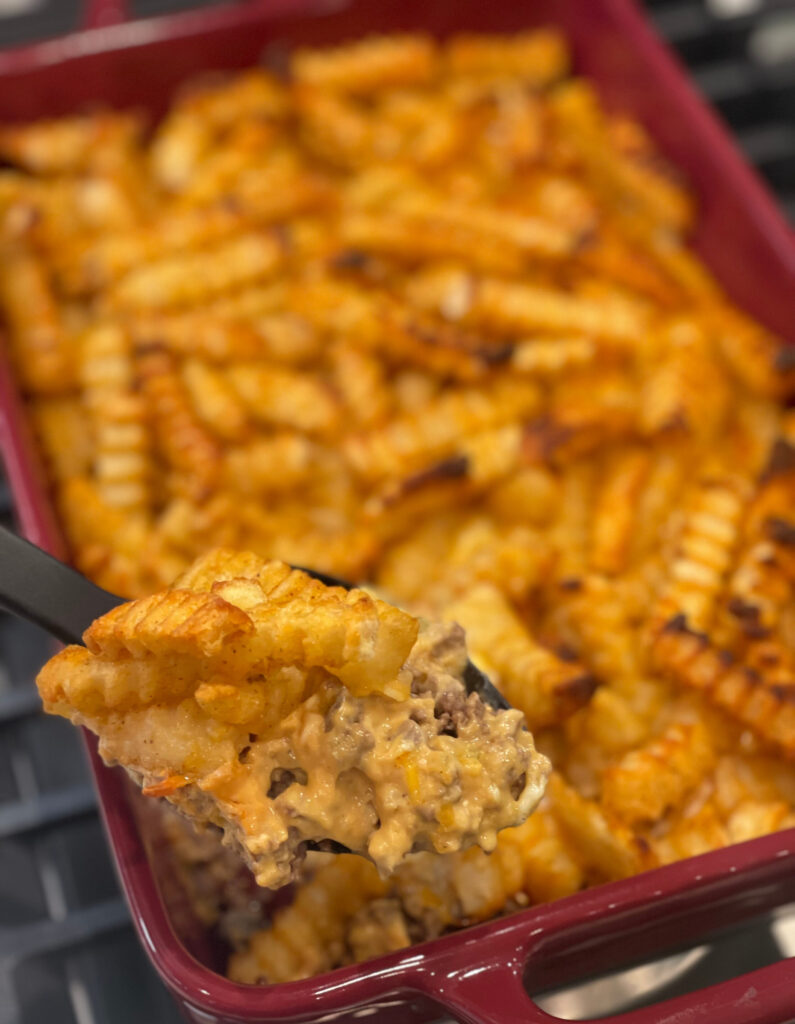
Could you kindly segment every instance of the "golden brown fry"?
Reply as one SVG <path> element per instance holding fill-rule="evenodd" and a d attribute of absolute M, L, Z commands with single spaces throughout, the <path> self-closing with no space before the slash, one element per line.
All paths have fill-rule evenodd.
<path fill-rule="evenodd" d="M 149 406 L 160 451 L 172 470 L 181 477 L 180 485 L 190 494 L 203 498 L 211 493 L 220 477 L 221 451 L 218 443 L 199 421 L 192 407 L 188 393 L 171 356 L 163 350 L 152 349 L 139 356 L 138 365 L 143 391 Z"/>
<path fill-rule="evenodd" d="M 228 371 L 229 382 L 240 397 L 253 419 L 264 424 L 298 429 L 311 434 L 333 434 L 339 425 L 340 410 L 331 389 L 311 375 L 261 363 L 238 363 Z"/>
<path fill-rule="evenodd" d="M 330 355 L 332 367 L 332 383 L 344 406 L 346 416 L 350 416 L 352 422 L 363 427 L 376 427 L 388 418 L 393 406 L 392 398 L 381 362 L 371 354 L 343 344 L 337 344 Z"/>
<path fill-rule="evenodd" d="M 318 454 L 315 444 L 299 433 L 285 433 L 258 439 L 249 443 L 235 446 L 225 456 L 224 474 L 231 489 L 254 494 L 269 494 L 290 493 L 300 486 L 309 482 L 318 471 Z"/>
<path fill-rule="evenodd" d="M 69 338 L 49 280 L 46 267 L 30 248 L 20 243 L 0 249 L 0 307 L 8 329 L 12 355 L 23 386 L 32 393 L 47 395 L 58 394 L 69 390 L 74 382 L 74 365 Z"/>
<path fill-rule="evenodd" d="M 728 574 L 739 535 L 741 517 L 744 511 L 747 492 L 747 482 L 727 474 L 704 476 L 697 482 L 685 508 L 680 530 L 675 539 L 667 574 L 651 618 L 662 623 L 680 612 L 694 628 L 703 630 L 710 627 L 719 593 Z"/>
<path fill-rule="evenodd" d="M 87 241 L 73 247 L 61 265 L 60 284 L 70 295 L 97 291 L 112 284 L 126 273 L 143 264 L 154 262 L 168 255 L 197 249 L 220 241 L 237 232 L 246 225 L 246 220 L 239 212 L 223 206 L 172 213 L 162 217 L 154 224 Z"/>
<path fill-rule="evenodd" d="M 221 87 L 198 89 L 186 93 L 158 128 L 150 149 L 150 165 L 153 178 L 165 189 L 176 191 L 186 186 L 200 166 L 202 159 L 211 148 L 219 132 L 233 125 L 238 118 L 280 118 L 286 110 L 286 98 L 284 89 L 274 78 L 261 69 L 252 69 L 234 77 Z"/>
<path fill-rule="evenodd" d="M 442 455 L 451 450 L 460 437 L 494 427 L 531 414 L 539 403 L 539 392 L 533 384 L 504 379 L 488 391 L 469 389 L 450 390 L 418 413 L 397 418 L 381 430 L 358 436 L 350 435 L 345 445 L 345 452 L 356 472 L 366 477 L 377 478 L 388 475 L 402 475 L 419 461 Z"/>
<path fill-rule="evenodd" d="M 677 616 L 659 630 L 654 639 L 653 654 L 658 668 L 675 681 L 704 691 L 712 701 L 791 758 L 795 755 L 795 679 L 768 685 L 758 672 L 734 661 L 731 655 L 714 647 L 706 636 L 689 628 L 683 616 Z"/>
<path fill-rule="evenodd" d="M 88 169 L 111 167 L 120 163 L 127 157 L 130 147 L 136 143 L 142 127 L 139 118 L 134 114 L 105 114 L 36 122 L 28 125 L 4 126 L 0 132 L 0 154 L 7 160 L 38 174 L 78 173 Z"/>
<path fill-rule="evenodd" d="M 326 51 L 298 49 L 291 58 L 291 73 L 299 85 L 306 85 L 325 90 L 368 94 L 375 90 L 424 83 L 431 77 L 434 69 L 435 47 L 429 38 L 417 35 L 370 37 L 371 38 Z"/>
<path fill-rule="evenodd" d="M 627 447 L 606 467 L 606 475 L 594 510 L 591 537 L 590 566 L 595 571 L 609 575 L 618 573 L 624 569 L 629 556 L 632 535 L 635 527 L 637 504 L 649 473 L 649 454 L 641 449 Z"/>
<path fill-rule="evenodd" d="M 738 310 L 723 304 L 712 313 L 711 318 L 724 358 L 743 385 L 752 389 L 761 396 L 780 399 L 791 397 L 795 392 L 795 363 L 792 357 L 792 348 L 763 327 L 745 316 Z"/>
<path fill-rule="evenodd" d="M 602 779 L 602 802 L 606 810 L 631 825 L 658 821 L 671 810 L 679 807 L 685 798 L 702 780 L 713 765 L 714 755 L 706 729 L 699 722 L 691 723 L 676 723 L 644 747 L 628 752 L 614 765 L 608 768 Z"/>
<path fill-rule="evenodd" d="M 699 435 L 707 443 L 716 439 L 724 428 L 729 405 L 730 396 L 727 379 L 715 357 L 703 328 L 696 322 L 681 319 L 666 325 L 661 337 L 662 357 L 654 369 L 647 375 L 641 399 L 641 429 L 648 434 L 660 432 L 682 430 Z"/>
<path fill-rule="evenodd" d="M 91 421 L 94 445 L 93 470 L 100 496 L 108 505 L 125 510 L 132 515 L 147 515 L 150 510 L 153 473 L 147 411 L 138 390 L 138 381 L 129 336 L 120 325 L 112 323 L 98 323 L 80 338 L 80 381 Z"/>
<path fill-rule="evenodd" d="M 569 65 L 569 55 L 565 39 L 555 29 L 543 29 L 506 36 L 470 35 L 463 34 L 456 37 L 444 48 L 444 59 L 449 69 L 454 75 L 489 76 L 519 79 L 535 87 L 547 86 L 567 73 Z"/>
<path fill-rule="evenodd" d="M 57 484 L 77 477 L 84 477 L 88 475 L 94 451 L 94 446 L 84 409 L 76 395 L 39 400 L 31 409 L 34 430 L 39 439 L 39 443 L 48 461 L 48 470 L 51 477 Z"/>
<path fill-rule="evenodd" d="M 144 313 L 190 305 L 215 298 L 235 289 L 268 278 L 276 271 L 282 258 L 282 248 L 277 239 L 264 233 L 251 233 L 200 252 L 166 259 L 132 270 L 107 292 L 109 307 L 123 312 Z"/>
<path fill-rule="evenodd" d="M 646 311 L 640 306 L 624 297 L 614 296 L 598 302 L 553 289 L 522 283 L 515 283 L 494 278 L 478 278 L 460 270 L 433 269 L 426 274 L 417 276 L 410 284 L 409 295 L 421 307 L 437 310 L 446 317 L 503 335 L 513 336 L 540 331 L 580 332 L 627 346 L 647 329 Z"/>
<path fill-rule="evenodd" d="M 476 585 L 466 594 L 447 608 L 447 615 L 465 627 L 473 656 L 493 673 L 493 678 L 511 703 L 523 710 L 532 730 L 559 723 L 588 701 L 596 689 L 596 680 L 579 664 L 561 659 L 552 651 L 545 648 L 533 638 L 499 590 L 493 585 L 484 583 Z"/>
<path fill-rule="evenodd" d="M 552 774 L 548 787 L 550 808 L 562 830 L 570 840 L 589 876 L 605 880 L 612 880 L 624 877 L 654 866 L 656 859 L 645 843 L 625 826 L 608 818 L 597 803 L 583 799 L 557 772 Z"/>

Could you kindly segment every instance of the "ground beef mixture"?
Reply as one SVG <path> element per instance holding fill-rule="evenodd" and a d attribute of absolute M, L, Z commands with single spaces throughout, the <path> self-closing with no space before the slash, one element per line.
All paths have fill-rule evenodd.
<path fill-rule="evenodd" d="M 451 852 L 474 844 L 493 850 L 498 830 L 523 822 L 541 797 L 549 763 L 537 753 L 520 711 L 495 711 L 474 694 L 467 695 L 462 678 L 467 661 L 464 633 L 456 624 L 425 624 L 400 674 L 410 681 L 410 697 L 397 701 L 380 694 L 357 696 L 330 676 L 311 697 L 283 721 L 274 736 L 249 743 L 238 754 L 251 768 L 246 784 L 257 785 L 270 799 L 261 803 L 261 821 L 248 821 L 246 849 L 260 884 L 276 886 L 294 878 L 307 842 L 327 837 L 371 859 L 383 874 L 391 873 L 407 854 L 420 851 Z M 180 793 L 183 800 L 201 799 L 187 788 Z M 200 806 L 185 807 L 194 817 L 202 815 Z M 235 841 L 234 832 L 227 827 L 227 840 Z"/>

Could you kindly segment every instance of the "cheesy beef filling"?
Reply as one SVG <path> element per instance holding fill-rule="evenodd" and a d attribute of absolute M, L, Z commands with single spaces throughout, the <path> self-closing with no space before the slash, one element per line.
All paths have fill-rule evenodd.
<path fill-rule="evenodd" d="M 476 844 L 493 850 L 498 830 L 524 822 L 541 797 L 549 768 L 546 759 L 537 753 L 520 711 L 497 711 L 466 690 L 462 677 L 468 658 L 463 630 L 459 626 L 424 623 L 361 590 L 328 587 L 304 573 L 251 554 L 217 550 L 197 561 L 168 591 L 119 606 L 85 631 L 85 647 L 69 646 L 44 666 L 37 682 L 46 708 L 96 732 L 104 760 L 123 765 L 150 796 L 164 796 L 196 823 L 219 825 L 247 860 L 260 886 L 276 888 L 291 881 L 310 841 L 321 848 L 337 843 L 372 860 L 383 874 L 389 873 L 410 853 L 422 850 L 450 852 Z"/>

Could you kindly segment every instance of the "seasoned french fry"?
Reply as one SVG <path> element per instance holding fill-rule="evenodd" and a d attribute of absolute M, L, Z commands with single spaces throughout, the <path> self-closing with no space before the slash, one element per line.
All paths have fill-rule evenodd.
<path fill-rule="evenodd" d="M 56 483 L 65 482 L 76 477 L 86 477 L 89 473 L 94 451 L 94 444 L 84 410 L 79 400 L 73 396 L 39 400 L 32 408 L 33 425 L 41 446 L 48 460 L 49 473 Z"/>
<path fill-rule="evenodd" d="M 630 824 L 659 821 L 666 812 L 679 807 L 684 799 L 703 779 L 713 764 L 714 757 L 707 732 L 700 723 L 682 723 L 671 726 L 660 736 L 644 747 L 625 754 L 618 763 L 608 768 L 602 779 L 602 803 L 606 810 Z"/>
<path fill-rule="evenodd" d="M 560 659 L 554 652 L 543 647 L 531 636 L 499 590 L 492 585 L 483 583 L 476 586 L 447 609 L 448 617 L 464 626 L 472 653 L 494 672 L 494 680 L 513 705 L 522 709 L 533 729 L 560 722 L 589 700 L 596 687 L 596 681 L 581 665 Z"/>
<path fill-rule="evenodd" d="M 250 432 L 249 419 L 241 401 L 230 383 L 226 380 L 221 371 L 198 359 L 187 359 L 182 367 L 182 377 L 192 404 L 200 420 L 218 437 L 224 441 L 233 442 L 245 440 Z"/>
<path fill-rule="evenodd" d="M 625 298 L 614 297 L 600 302 L 576 297 L 555 289 L 491 278 L 479 279 L 465 272 L 451 269 L 431 271 L 418 277 L 410 286 L 410 297 L 421 306 L 437 310 L 450 319 L 457 320 L 502 334 L 515 335 L 537 331 L 580 332 L 628 345 L 647 329 L 645 309 Z"/>
<path fill-rule="evenodd" d="M 559 33 L 553 30 L 547 29 L 520 33 L 510 36 L 461 35 L 453 39 L 445 49 L 444 58 L 452 74 L 479 76 L 490 75 L 508 78 L 516 78 L 536 87 L 546 86 L 565 75 L 568 70 L 568 53 L 565 41 Z"/>
<path fill-rule="evenodd" d="M 593 570 L 610 575 L 620 572 L 624 568 L 628 558 L 635 521 L 636 504 L 644 487 L 649 471 L 649 455 L 641 449 L 628 448 L 607 467 L 607 477 L 601 489 L 594 513 L 591 536 L 590 564 Z"/>
<path fill-rule="evenodd" d="M 529 415 L 539 404 L 539 392 L 532 383 L 504 380 L 488 392 L 472 389 L 450 390 L 418 413 L 397 418 L 379 431 L 359 436 L 350 436 L 344 449 L 354 469 L 365 477 L 376 478 L 386 475 L 401 475 L 422 459 L 443 455 L 451 450 L 459 437 L 503 424 L 515 418 Z"/>
<path fill-rule="evenodd" d="M 435 55 L 433 42 L 426 37 L 406 35 L 376 37 L 325 51 L 298 49 L 291 59 L 291 72 L 298 83 L 321 89 L 368 94 L 373 90 L 425 83 L 432 76 Z"/>
<path fill-rule="evenodd" d="M 99 323 L 83 334 L 80 345 L 80 376 L 84 399 L 91 419 L 94 447 L 93 468 L 100 497 L 110 506 L 125 510 L 131 515 L 148 515 L 151 503 L 151 484 L 154 471 L 152 464 L 147 412 L 138 390 L 138 383 L 132 348 L 128 335 L 120 325 L 112 323 Z"/>
<path fill-rule="evenodd" d="M 792 679 L 767 685 L 758 672 L 734 661 L 730 655 L 715 648 L 704 634 L 692 631 L 686 624 L 683 616 L 678 616 L 661 629 L 655 638 L 653 650 L 655 661 L 660 670 L 676 681 L 703 691 L 720 707 L 792 758 L 795 754 L 795 683 Z"/>
<path fill-rule="evenodd" d="M 74 366 L 69 338 L 44 265 L 28 247 L 20 244 L 2 249 L 0 256 L 0 307 L 8 328 L 12 354 L 24 388 L 35 394 L 51 395 L 68 391 L 74 382 Z"/>
<path fill-rule="evenodd" d="M 310 433 L 332 434 L 338 426 L 340 410 L 331 390 L 312 376 L 295 371 L 253 363 L 238 363 L 228 371 L 228 381 L 240 397 L 252 418 L 267 425 L 290 427 Z"/>
<path fill-rule="evenodd" d="M 4 126 L 0 132 L 0 154 L 7 160 L 38 174 L 78 173 L 90 168 L 108 167 L 122 162 L 141 131 L 141 123 L 135 115 L 106 113 L 98 115 L 37 122 L 28 125 Z"/>
<path fill-rule="evenodd" d="M 221 461 L 221 450 L 216 440 L 201 424 L 191 405 L 185 385 L 178 374 L 176 364 L 167 352 L 155 349 L 146 352 L 138 360 L 143 392 L 149 404 L 160 448 L 174 472 L 180 475 L 179 488 L 183 487 L 191 494 L 201 497 L 211 493 L 219 477 Z"/>
<path fill-rule="evenodd" d="M 277 240 L 267 234 L 248 234 L 196 254 L 172 257 L 132 270 L 107 292 L 110 308 L 135 313 L 144 313 L 194 304 L 199 301 L 215 298 L 235 289 L 267 278 L 277 270 L 282 257 L 282 250 Z"/>
<path fill-rule="evenodd" d="M 697 482 L 685 511 L 681 527 L 672 552 L 669 570 L 653 614 L 660 623 L 681 612 L 695 629 L 708 629 L 711 623 L 718 594 L 727 575 L 739 535 L 740 521 L 745 505 L 746 481 L 727 475 L 705 476 Z"/>
<path fill-rule="evenodd" d="M 647 844 L 632 834 L 630 830 L 617 822 L 609 820 L 596 803 L 585 800 L 557 774 L 553 772 L 548 788 L 551 810 L 564 833 L 568 836 L 588 875 L 607 880 L 622 878 L 654 865 L 655 859 Z"/>

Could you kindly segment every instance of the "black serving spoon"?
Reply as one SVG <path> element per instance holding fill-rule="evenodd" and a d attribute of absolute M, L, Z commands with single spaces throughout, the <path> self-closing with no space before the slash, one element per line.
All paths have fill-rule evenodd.
<path fill-rule="evenodd" d="M 0 526 L 0 607 L 39 626 L 63 643 L 82 644 L 82 634 L 94 620 L 105 614 L 126 600 L 101 588 L 72 568 L 4 528 Z M 483 702 L 498 710 L 507 710 L 511 706 L 484 674 L 469 660 L 464 673 L 464 682 L 468 693 L 477 693 Z M 327 586 L 340 586 L 350 591 L 355 585 L 339 578 L 307 568 L 295 566 Z"/>

